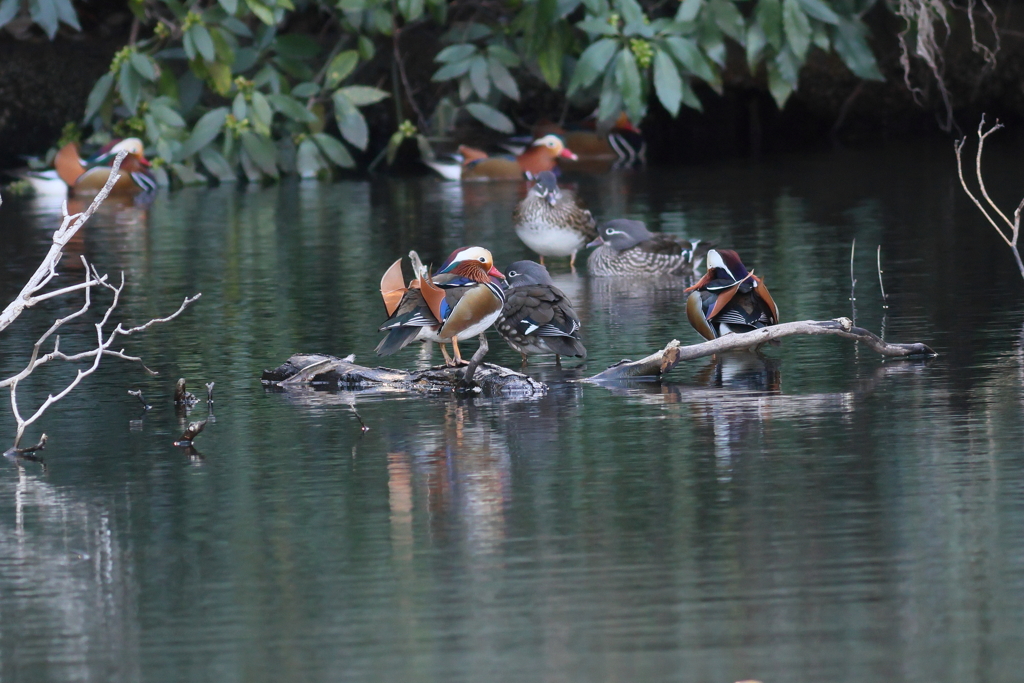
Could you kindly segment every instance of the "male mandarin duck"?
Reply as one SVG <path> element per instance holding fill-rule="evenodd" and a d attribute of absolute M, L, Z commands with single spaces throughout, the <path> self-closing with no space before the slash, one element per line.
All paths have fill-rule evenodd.
<path fill-rule="evenodd" d="M 586 358 L 587 352 L 580 339 L 580 320 L 567 296 L 555 286 L 544 266 L 528 260 L 514 262 L 506 269 L 506 276 L 509 287 L 505 292 L 505 304 L 495 326 L 499 333 L 512 348 L 520 353 L 525 364 L 529 355 L 550 355 Z"/>
<path fill-rule="evenodd" d="M 148 170 L 150 163 L 144 156 L 142 142 L 137 138 L 127 138 L 109 146 L 90 164 L 81 159 L 77 143 L 68 143 L 57 154 L 54 160 L 54 165 L 58 175 L 67 184 L 72 194 L 95 194 L 103 187 L 110 176 L 113 160 L 117 153 L 123 150 L 128 152 L 119 169 L 120 177 L 111 190 L 111 194 L 129 194 L 152 191 L 157 188 L 157 183 Z"/>
<path fill-rule="evenodd" d="M 597 247 L 588 260 L 588 271 L 596 276 L 651 275 L 690 275 L 698 267 L 712 245 L 699 240 L 693 243 L 665 233 L 651 233 L 642 222 L 628 219 L 614 219 L 601 226 L 598 238 L 588 245 Z"/>
<path fill-rule="evenodd" d="M 455 364 L 463 363 L 457 340 L 477 336 L 491 326 L 501 313 L 504 300 L 503 288 L 495 282 L 495 278 L 503 281 L 504 275 L 494 267 L 491 252 L 480 247 L 468 247 L 455 251 L 442 266 L 434 278 L 419 276 L 417 289 L 410 287 L 399 296 L 394 284 L 401 284 L 400 264 L 396 276 L 393 272 L 394 263 L 382 281 L 382 292 L 390 317 L 381 327 L 381 331 L 388 330 L 388 336 L 376 347 L 379 355 L 394 353 L 415 339 L 420 339 L 452 344 Z M 451 363 L 446 354 L 446 364 Z"/>
<path fill-rule="evenodd" d="M 692 326 L 704 337 L 709 340 L 731 333 L 739 333 L 777 324 L 779 320 L 778 308 L 762 280 L 746 269 L 736 251 L 711 249 L 707 254 L 707 271 L 703 277 L 686 291 L 691 292 L 687 301 L 687 316 Z"/>
<path fill-rule="evenodd" d="M 514 158 L 502 156 L 492 157 L 480 150 L 464 146 L 459 146 L 459 153 L 463 159 L 457 163 L 449 163 L 434 161 L 425 161 L 428 165 L 448 180 L 521 180 L 527 172 L 535 175 L 545 171 L 553 171 L 556 167 L 558 158 L 577 159 L 576 155 L 564 145 L 563 141 L 556 135 L 548 135 L 534 141 L 527 149 Z"/>
<path fill-rule="evenodd" d="M 581 164 L 596 162 L 612 162 L 615 168 L 646 164 L 646 143 L 640 130 L 632 123 L 623 111 L 610 129 L 604 128 L 599 130 L 595 119 L 584 121 L 583 128 L 566 130 L 556 124 L 548 122 L 539 122 L 533 129 L 535 135 L 557 134 L 561 136 L 566 146 L 570 147 L 577 155 L 577 161 Z"/>
<path fill-rule="evenodd" d="M 517 235 L 526 246 L 540 255 L 540 261 L 543 266 L 545 256 L 554 257 L 570 256 L 570 267 L 575 268 L 576 252 L 597 237 L 596 222 L 590 211 L 585 209 L 572 190 L 559 188 L 554 173 L 546 170 L 538 175 L 536 183 L 513 212 L 513 222 Z"/>

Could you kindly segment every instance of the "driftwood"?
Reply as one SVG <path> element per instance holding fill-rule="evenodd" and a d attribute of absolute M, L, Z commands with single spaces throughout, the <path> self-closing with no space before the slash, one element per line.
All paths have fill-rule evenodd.
<path fill-rule="evenodd" d="M 465 368 L 439 366 L 417 371 L 408 371 L 378 367 L 371 368 L 355 364 L 353 354 L 343 358 L 314 354 L 295 354 L 277 368 L 263 371 L 261 379 L 264 385 L 286 389 L 294 387 L 311 386 L 320 388 L 377 391 L 412 391 L 426 393 L 454 392 L 459 393 L 477 393 L 489 396 L 531 398 L 546 395 L 547 386 L 521 373 L 491 363 L 479 363 L 469 382 L 464 381 Z"/>
<path fill-rule="evenodd" d="M 933 356 L 937 355 L 929 346 L 920 343 L 906 344 L 888 343 L 866 329 L 854 326 L 849 318 L 839 318 L 831 321 L 799 321 L 780 324 L 741 334 L 730 334 L 711 341 L 684 347 L 675 339 L 663 349 L 637 361 L 624 360 L 583 381 L 596 382 L 648 377 L 654 378 L 671 371 L 679 362 L 703 357 L 726 351 L 756 348 L 775 339 L 796 335 L 833 335 L 865 343 L 868 347 L 882 355 L 890 357 Z"/>

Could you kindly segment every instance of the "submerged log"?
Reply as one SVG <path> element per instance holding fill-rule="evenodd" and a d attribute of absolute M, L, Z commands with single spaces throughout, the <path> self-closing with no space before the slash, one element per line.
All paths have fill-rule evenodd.
<path fill-rule="evenodd" d="M 901 344 L 888 343 L 866 329 L 854 326 L 850 318 L 839 318 L 829 321 L 817 321 L 809 320 L 784 323 L 744 333 L 731 334 L 709 341 L 683 347 L 678 340 L 673 340 L 662 350 L 636 361 L 624 360 L 583 381 L 596 382 L 641 378 L 656 378 L 672 370 L 679 362 L 703 357 L 726 351 L 757 348 L 773 340 L 793 335 L 832 335 L 865 343 L 869 348 L 886 357 L 937 356 L 936 352 L 923 343 Z"/>
<path fill-rule="evenodd" d="M 295 354 L 277 368 L 263 371 L 261 379 L 264 385 L 286 388 L 306 385 L 334 389 L 393 391 L 477 393 L 487 396 L 520 397 L 539 397 L 547 394 L 547 386 L 527 376 L 504 367 L 488 363 L 480 363 L 468 383 L 464 382 L 465 367 L 452 368 L 439 366 L 417 371 L 407 371 L 380 367 L 371 368 L 355 364 L 353 354 L 344 358 L 315 354 Z"/>

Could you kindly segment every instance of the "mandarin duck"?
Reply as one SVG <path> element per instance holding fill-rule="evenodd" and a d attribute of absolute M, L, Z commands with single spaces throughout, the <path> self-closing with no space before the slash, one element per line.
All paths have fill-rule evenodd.
<path fill-rule="evenodd" d="M 517 235 L 526 246 L 540 255 L 541 266 L 545 256 L 556 257 L 570 256 L 570 267 L 575 268 L 576 252 L 597 237 L 596 222 L 590 211 L 583 207 L 573 191 L 559 188 L 554 172 L 544 171 L 537 176 L 537 181 L 513 212 L 513 222 Z"/>
<path fill-rule="evenodd" d="M 546 268 L 542 265 L 528 260 L 514 262 L 506 269 L 506 281 L 509 287 L 505 292 L 505 304 L 495 324 L 500 335 L 512 348 L 520 353 L 525 364 L 529 355 L 555 355 L 557 361 L 560 356 L 571 356 L 586 359 L 587 351 L 580 339 L 581 324 L 579 318 L 565 294 L 555 286 Z"/>
<path fill-rule="evenodd" d="M 712 245 L 699 240 L 693 243 L 666 233 L 650 233 L 643 222 L 625 219 L 615 219 L 601 225 L 597 239 L 586 246 L 597 247 L 589 257 L 587 266 L 591 275 L 600 276 L 657 275 L 690 275 L 697 268 Z"/>
<path fill-rule="evenodd" d="M 703 277 L 685 291 L 690 292 L 687 302 L 687 316 L 690 323 L 704 338 L 711 340 L 729 333 L 739 333 L 777 324 L 779 320 L 778 308 L 762 280 L 746 269 L 736 251 L 711 249 L 707 254 L 707 271 Z"/>
<path fill-rule="evenodd" d="M 117 153 L 123 150 L 128 152 L 119 169 L 120 177 L 111 189 L 111 194 L 131 194 L 154 191 L 157 187 L 157 182 L 149 171 L 150 162 L 145 158 L 142 141 L 137 138 L 127 138 L 105 148 L 90 164 L 80 158 L 78 143 L 68 143 L 57 154 L 54 160 L 55 169 L 60 178 L 66 183 L 72 194 L 95 194 L 104 186 L 110 176 L 113 160 Z"/>
<path fill-rule="evenodd" d="M 561 135 L 564 141 L 577 155 L 579 164 L 591 162 L 611 162 L 614 169 L 646 164 L 646 143 L 640 130 L 632 124 L 627 115 L 623 111 L 610 129 L 598 126 L 595 120 L 591 119 L 584 122 L 581 128 L 565 130 L 555 124 L 545 122 L 539 123 L 534 128 L 535 136 L 553 133 Z"/>
<path fill-rule="evenodd" d="M 378 355 L 388 355 L 402 348 L 415 339 L 434 341 L 440 344 L 452 342 L 455 365 L 463 363 L 457 340 L 477 336 L 493 324 L 502 311 L 504 296 L 502 288 L 495 280 L 504 280 L 504 275 L 494 267 L 491 252 L 480 247 L 467 247 L 455 251 L 442 266 L 433 278 L 421 275 L 417 280 L 418 288 L 410 287 L 401 292 L 393 286 L 402 282 L 400 263 L 396 275 L 392 272 L 396 265 L 391 266 L 382 281 L 382 294 L 390 314 L 389 318 L 379 329 L 389 333 L 377 348 Z M 445 352 L 446 364 L 451 365 L 452 361 Z"/>
<path fill-rule="evenodd" d="M 526 172 L 536 175 L 544 171 L 553 171 L 556 167 L 558 158 L 577 159 L 576 155 L 564 145 L 563 141 L 556 135 L 548 135 L 534 141 L 526 150 L 514 157 L 498 156 L 494 157 L 488 156 L 486 152 L 466 146 L 459 146 L 460 161 L 451 163 L 435 161 L 425 161 L 428 165 L 448 180 L 474 180 L 478 181 L 499 180 L 521 180 Z"/>

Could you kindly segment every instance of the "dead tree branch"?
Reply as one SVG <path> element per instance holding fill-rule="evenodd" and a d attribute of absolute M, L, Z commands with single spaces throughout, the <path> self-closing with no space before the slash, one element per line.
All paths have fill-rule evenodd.
<path fill-rule="evenodd" d="M 887 357 L 930 356 L 937 355 L 931 348 L 922 343 L 904 344 L 887 343 L 868 330 L 854 326 L 849 318 L 839 318 L 831 321 L 799 321 L 779 324 L 745 333 L 729 334 L 707 342 L 685 346 L 674 340 L 663 349 L 642 359 L 635 361 L 624 360 L 585 380 L 589 382 L 596 382 L 646 377 L 657 377 L 671 371 L 678 363 L 727 351 L 756 348 L 774 339 L 796 335 L 833 335 L 862 342 L 875 351 Z"/>
<path fill-rule="evenodd" d="M 120 322 L 109 331 L 111 316 L 118 305 L 125 285 L 123 272 L 119 284 L 110 284 L 108 275 L 101 274 L 82 256 L 86 274 L 84 282 L 40 294 L 41 290 L 58 275 L 56 268 L 63 254 L 63 248 L 105 199 L 119 176 L 116 171 L 124 157 L 124 152 L 115 157 L 113 171 L 104 187 L 85 212 L 68 216 L 66 202 L 63 208 L 64 217 L 61 226 L 54 234 L 49 252 L 14 301 L 6 307 L 0 317 L 0 332 L 16 320 L 24 310 L 44 300 L 80 291 L 84 292 L 84 304 L 72 313 L 56 320 L 36 341 L 25 367 L 19 372 L 0 381 L 0 388 L 9 388 L 11 408 L 17 424 L 14 444 L 7 454 L 24 452 L 19 446 L 26 429 L 40 418 L 52 405 L 65 397 L 98 368 L 103 357 L 111 356 L 142 364 L 141 358 L 125 354 L 124 348 L 115 348 L 114 344 L 121 338 L 141 332 L 156 324 L 173 320 L 199 298 L 201 294 L 186 298 L 174 313 L 166 317 L 153 319 L 141 325 L 125 328 Z M 88 361 L 88 367 L 78 369 L 73 379 L 56 394 L 51 393 L 39 407 L 26 417 L 22 415 L 17 396 L 18 385 L 40 367 L 52 361 L 78 362 Z M 52 351 L 41 354 L 42 347 L 59 329 L 88 312 L 93 305 L 93 288 L 110 291 L 111 299 L 99 321 L 94 323 L 95 345 L 85 351 L 69 354 L 60 350 L 60 336 L 55 337 Z M 148 373 L 158 374 L 142 365 Z"/>
<path fill-rule="evenodd" d="M 981 195 L 988 206 L 1001 220 L 1006 226 L 1005 230 L 993 216 L 986 207 L 969 188 L 964 177 L 962 158 L 962 152 L 966 139 L 962 139 L 955 144 L 959 178 L 965 191 L 995 230 L 1012 251 L 1022 278 L 1024 278 L 1024 267 L 1018 247 L 1018 241 L 1020 230 L 1021 211 L 1024 207 L 1024 198 L 1016 208 L 1013 221 L 996 205 L 987 192 L 981 168 L 984 142 L 989 135 L 1002 128 L 1002 124 L 997 121 L 989 130 L 985 131 L 985 119 L 983 115 L 977 131 L 978 139 L 978 148 L 975 169 Z"/>

